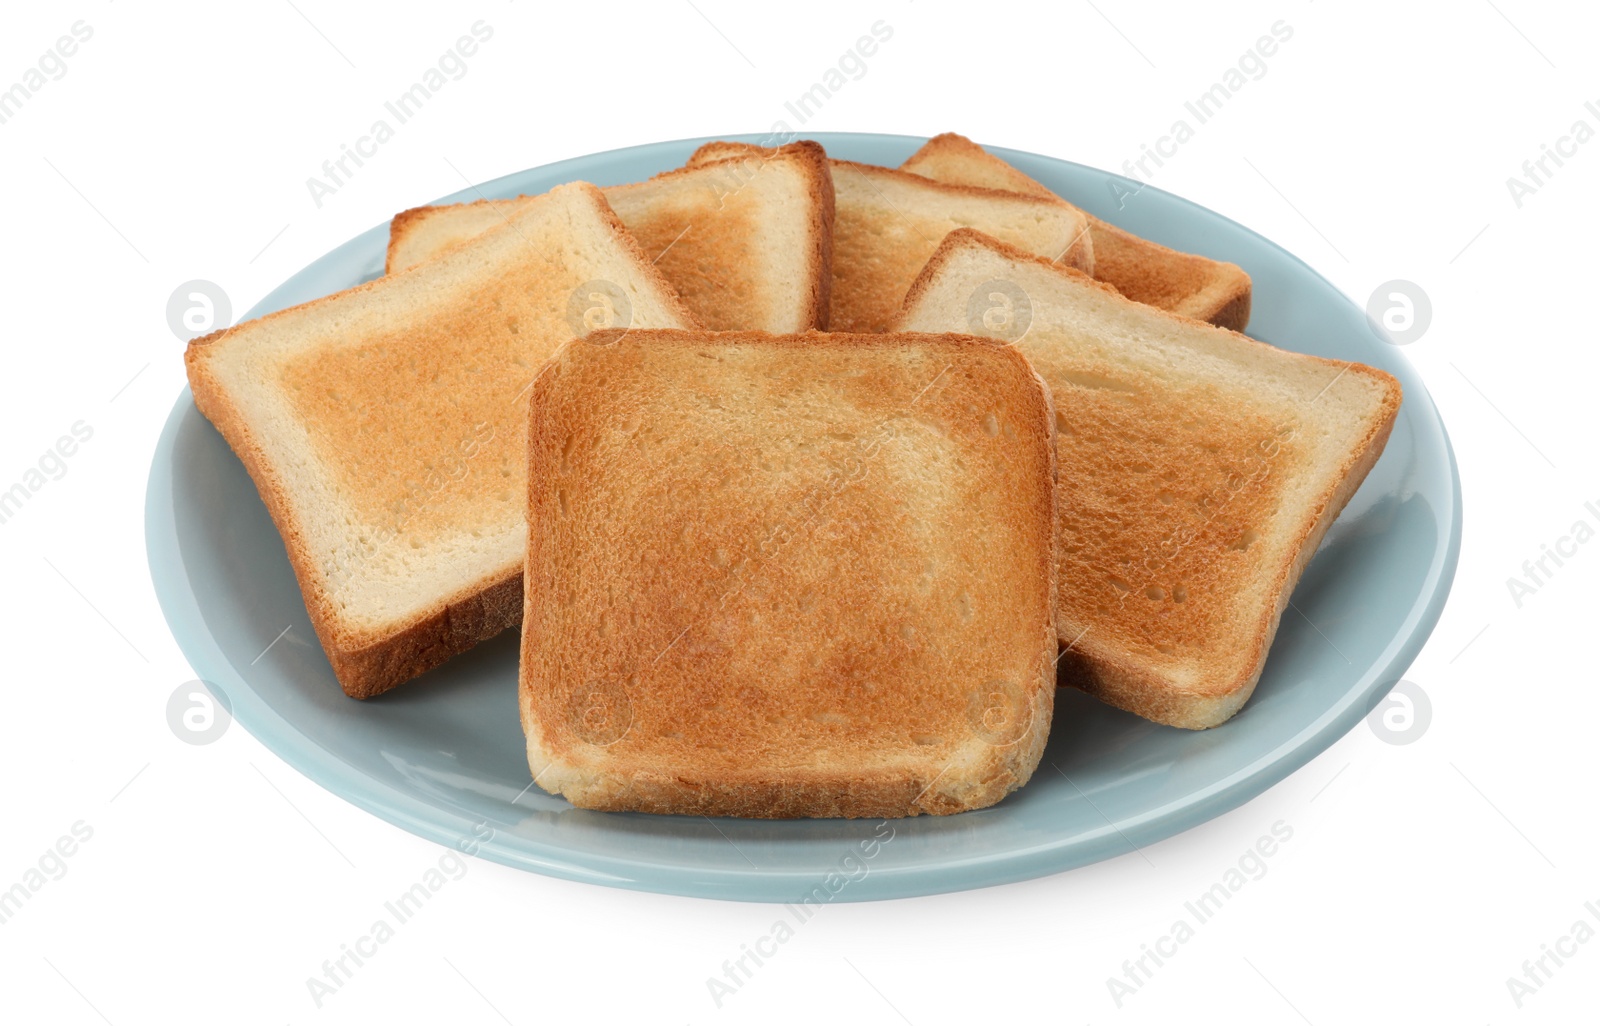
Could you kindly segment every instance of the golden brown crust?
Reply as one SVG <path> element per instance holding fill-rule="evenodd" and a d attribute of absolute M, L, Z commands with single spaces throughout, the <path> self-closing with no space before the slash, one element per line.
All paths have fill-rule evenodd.
<path fill-rule="evenodd" d="M 900 170 L 838 159 L 830 161 L 836 194 L 845 197 L 834 227 L 834 265 L 830 326 L 839 331 L 883 332 L 899 307 L 905 287 L 946 232 L 957 225 L 979 223 L 994 233 L 1037 247 L 1065 265 L 1092 271 L 1094 258 L 1088 215 L 1054 196 L 1031 196 L 1000 189 L 938 181 Z M 716 142 L 701 145 L 690 158 L 688 167 L 701 167 L 741 160 L 762 160 L 775 151 L 744 143 Z"/>
<path fill-rule="evenodd" d="M 827 330 L 832 274 L 833 233 L 835 218 L 835 196 L 831 172 L 824 148 L 814 141 L 804 140 L 778 148 L 780 153 L 792 152 L 806 163 L 818 214 L 814 237 L 817 242 L 810 258 L 813 269 L 808 324 L 814 330 Z"/>
<path fill-rule="evenodd" d="M 1174 311 L 1228 330 L 1243 333 L 1248 325 L 1252 310 L 1253 287 L 1248 275 L 1240 267 L 1239 272 L 1245 280 L 1230 285 L 1224 284 L 1220 287 L 1218 295 Z M 1237 265 L 1227 264 L 1231 268 Z"/>
<path fill-rule="evenodd" d="M 1234 678 L 1204 690 L 1177 690 L 1165 676 L 1112 650 L 1084 649 L 1063 638 L 1065 651 L 1058 664 L 1058 682 L 1063 686 L 1072 686 L 1154 722 L 1189 729 L 1205 729 L 1227 721 L 1246 703 L 1258 682 L 1272 641 L 1298 580 L 1329 529 L 1381 455 L 1393 427 L 1401 399 L 1397 382 L 1384 411 L 1341 469 L 1336 485 L 1305 525 L 1293 550 L 1293 559 L 1278 570 L 1272 588 L 1276 600 L 1255 625 L 1254 640 L 1247 663 Z M 1372 368 L 1353 363 L 1351 372 L 1388 376 Z"/>
<path fill-rule="evenodd" d="M 834 216 L 833 183 L 821 145 L 804 140 L 768 152 L 768 158 L 796 171 L 805 181 L 807 198 L 797 239 L 772 240 L 756 219 L 775 216 L 761 201 L 758 189 L 746 194 L 745 187 L 759 168 L 721 182 L 701 166 L 668 170 L 642 182 L 607 187 L 601 190 L 652 263 L 671 284 L 700 323 L 713 330 L 735 330 L 766 326 L 775 319 L 771 307 L 782 295 L 777 284 L 750 278 L 765 246 L 803 247 L 806 270 L 799 285 L 806 290 L 806 301 L 797 323 L 782 317 L 783 327 L 794 330 L 825 327 L 831 274 L 832 228 Z M 394 273 L 417 261 L 412 237 L 431 219 L 457 212 L 504 210 L 516 200 L 478 200 L 466 203 L 413 208 L 395 215 L 391 223 L 385 273 Z"/>
<path fill-rule="evenodd" d="M 208 374 L 204 364 L 186 355 L 196 408 L 216 427 L 245 466 L 285 544 L 286 555 L 305 599 L 308 617 L 341 686 L 349 697 L 363 699 L 379 695 L 521 622 L 521 571 L 514 569 L 500 579 L 447 598 L 435 612 L 378 641 L 364 638 L 348 629 L 318 585 L 311 557 L 295 512 L 294 500 L 272 469 L 247 422 L 229 396 Z M 220 332 L 196 342 L 210 343 Z"/>
<path fill-rule="evenodd" d="M 397 254 L 401 252 L 404 241 L 424 221 L 438 208 L 431 204 L 407 209 L 396 214 L 391 218 L 389 240 L 386 247 L 385 260 L 385 275 L 393 274 L 404 268 L 397 267 Z M 475 207 L 488 207 L 493 201 L 486 199 L 479 199 L 465 205 Z"/>
<path fill-rule="evenodd" d="M 963 179 L 964 183 L 1026 194 L 1044 198 L 1059 199 L 1054 192 L 1030 176 L 988 152 L 971 140 L 957 133 L 942 133 L 931 138 L 900 166 L 902 170 L 939 180 L 955 175 Z"/>
<path fill-rule="evenodd" d="M 754 144 L 726 141 L 714 141 L 700 145 L 691 155 L 685 163 L 685 167 L 693 167 L 708 163 L 743 157 L 756 153 L 773 153 L 776 148 L 764 148 Z"/>
<path fill-rule="evenodd" d="M 899 168 L 894 168 L 838 158 L 828 158 L 828 163 L 835 169 L 845 167 L 898 179 L 922 188 L 934 185 L 940 193 L 1015 202 L 1019 194 L 1014 191 L 981 185 L 940 181 Z M 684 169 L 737 159 L 743 156 L 758 156 L 769 158 L 780 150 L 745 143 L 718 141 L 704 144 L 692 154 Z M 1032 195 L 1027 198 L 1043 200 L 1057 206 L 1079 209 L 1047 191 L 1041 195 Z M 1070 261 L 1061 261 L 1069 266 L 1078 266 Z M 820 144 L 810 143 L 821 151 Z"/>
<path fill-rule="evenodd" d="M 1251 296 L 1251 279 L 1238 265 L 1180 252 L 1142 238 L 1099 219 L 1091 218 L 1091 232 L 1094 236 L 1097 256 L 1096 278 L 1114 286 L 1129 299 L 1235 331 L 1242 331 L 1248 322 Z"/>
<path fill-rule="evenodd" d="M 429 617 L 410 626 L 393 637 L 360 649 L 324 647 L 347 696 L 362 699 L 372 697 L 415 677 L 501 633 L 520 624 L 522 612 L 522 574 L 515 569 L 487 586 L 454 600 Z"/>
<path fill-rule="evenodd" d="M 775 148 L 760 151 L 763 159 L 786 158 L 801 162 L 806 167 L 817 216 L 813 220 L 814 231 L 809 261 L 811 268 L 807 323 L 811 329 L 827 330 L 832 274 L 833 234 L 835 218 L 835 193 L 829 162 L 823 147 L 814 141 L 802 140 Z M 716 158 L 697 161 L 692 158 L 684 167 L 660 173 L 650 180 L 655 181 L 696 173 L 708 166 L 743 159 L 749 155 L 741 151 Z M 749 325 L 721 325 L 702 318 L 703 323 L 714 330 L 741 330 Z"/>
<path fill-rule="evenodd" d="M 646 251 L 636 236 L 615 212 L 605 198 L 608 191 L 580 181 L 566 184 L 594 191 L 601 198 L 600 211 L 617 242 L 637 258 L 653 286 L 664 290 L 664 296 L 689 323 L 699 325 L 703 323 L 684 301 L 678 291 L 657 265 L 659 253 L 653 256 Z M 408 234 L 440 208 L 433 206 L 423 206 L 402 211 L 393 217 L 386 252 L 386 277 L 394 274 L 415 271 L 417 267 L 394 268 L 394 258 L 400 244 Z M 459 206 L 478 208 L 497 207 L 505 211 L 505 218 L 487 230 L 498 230 L 507 226 L 510 213 L 517 205 L 535 197 L 524 196 L 511 200 L 479 199 Z M 475 242 L 475 237 L 452 247 L 452 251 Z M 358 287 L 375 285 L 375 280 Z"/>
<path fill-rule="evenodd" d="M 1092 287 L 1107 295 L 1123 295 L 1114 286 L 1099 280 L 1079 269 L 1058 263 L 1003 242 L 975 229 L 962 228 L 948 234 L 908 290 L 902 309 L 901 318 L 922 299 L 935 279 L 952 257 L 964 247 L 975 244 L 991 248 L 1012 259 L 1023 260 L 1048 268 L 1075 282 Z"/>
<path fill-rule="evenodd" d="M 819 206 L 825 218 L 820 233 L 822 244 L 818 257 L 819 272 L 816 276 L 812 296 L 811 318 L 814 328 L 819 331 L 828 331 L 829 327 L 833 272 L 834 230 L 836 222 L 836 198 L 831 170 L 822 145 L 808 142 L 806 152 L 814 162 L 814 173 L 818 182 Z"/>
<path fill-rule="evenodd" d="M 991 804 L 1026 781 L 1042 754 L 1054 698 L 1054 419 L 1048 391 L 1019 352 L 991 341 L 963 336 L 645 332 L 601 333 L 570 343 L 539 373 L 530 399 L 529 521 L 520 705 L 535 782 L 584 808 L 760 817 L 946 814 Z"/>
<path fill-rule="evenodd" d="M 1234 264 L 1177 251 L 1135 235 L 1088 214 L 1094 257 L 1094 277 L 1115 287 L 1128 298 L 1235 331 L 1243 331 L 1249 320 L 1252 284 L 1248 274 Z M 932 138 L 900 167 L 936 180 L 1010 189 L 1030 196 L 1058 198 L 1051 190 L 970 140 L 955 133 L 945 133 Z"/>
<path fill-rule="evenodd" d="M 241 409 L 232 386 L 219 379 L 212 366 L 213 349 L 237 331 L 265 329 L 326 311 L 331 317 L 355 299 L 409 287 L 410 281 L 431 282 L 462 271 L 430 265 L 382 278 L 195 339 L 185 351 L 185 364 L 196 406 L 218 429 L 245 466 L 282 537 L 313 627 L 342 687 L 350 697 L 365 698 L 380 694 L 513 625 L 521 619 L 520 559 L 450 594 L 436 596 L 421 614 L 376 630 L 358 627 L 341 615 L 319 574 L 301 507 L 304 502 L 267 451 L 260 432 Z M 586 197 L 617 250 L 627 255 L 642 288 L 686 325 L 696 323 L 668 284 L 661 278 L 592 184 L 576 183 L 569 188 Z M 481 235 L 479 244 L 490 245 L 513 226 L 501 226 Z"/>
<path fill-rule="evenodd" d="M 1204 390 L 1168 384 L 1162 398 L 1135 402 L 1120 383 L 1100 375 L 1064 373 L 1044 352 L 1034 351 L 1035 362 L 1061 402 L 1070 392 L 1074 434 L 1087 438 L 1072 443 L 1062 434 L 1060 473 L 1078 484 L 1061 503 L 1062 575 L 1057 627 L 1063 649 L 1058 679 L 1156 722 L 1191 728 L 1214 726 L 1235 713 L 1252 692 L 1291 592 L 1326 531 L 1382 452 L 1401 403 L 1401 389 L 1393 377 L 1371 367 L 1286 352 L 1231 332 L 1232 344 L 1302 367 L 1324 366 L 1330 384 L 1346 375 L 1371 381 L 1378 408 L 1362 420 L 1366 431 L 1348 440 L 1338 467 L 1315 478 L 1324 490 L 1295 506 L 1306 519 L 1289 527 L 1281 562 L 1265 565 L 1248 550 L 1255 532 L 1231 533 L 1276 513 L 1298 440 L 1224 396 L 1212 404 Z M 1134 591 L 1146 587 L 1137 576 L 1156 552 L 1159 572 L 1187 565 L 1185 606 L 1160 605 L 1167 620 L 1152 620 L 1136 594 L 1131 613 L 1114 604 L 1096 607 L 1071 567 L 1077 551 L 1099 554 L 1083 568 L 1096 581 L 1124 566 Z M 910 289 L 899 326 L 905 326 L 958 252 L 977 246 L 1133 305 L 1108 286 L 969 229 L 949 236 Z M 1216 514 L 1208 515 L 1201 532 L 1167 554 L 1174 530 L 1166 525 L 1184 505 L 1161 507 L 1159 501 L 1185 502 L 1213 464 L 1212 479 L 1230 481 Z M 1156 653 L 1157 630 L 1175 644 L 1243 638 L 1229 659 L 1208 659 L 1206 674 L 1179 679 L 1175 662 Z M 1171 312 L 1146 309 L 1143 318 L 1210 333 L 1221 329 Z M 1135 497 L 1169 511 L 1165 517 L 1131 521 L 1123 508 Z M 1234 622 L 1247 577 L 1263 601 L 1246 603 L 1257 618 L 1248 624 Z M 1083 507 L 1103 491 L 1126 500 L 1105 509 Z M 1220 496 L 1200 488 L 1202 505 Z M 1194 447 L 1182 449 L 1185 431 L 1194 435 Z M 1114 539 L 1100 537 L 1107 523 L 1113 523 Z M 1202 637 L 1184 639 L 1182 623 Z M 1154 484 L 1140 493 L 1141 474 Z M 1175 599 L 1176 589 L 1153 598 Z M 1219 593 L 1207 603 L 1206 586 Z M 1197 421 L 1187 427 L 1171 417 Z"/>
<path fill-rule="evenodd" d="M 903 296 L 905 282 L 916 277 L 931 243 L 924 229 L 915 228 L 897 245 L 883 246 L 886 233 L 899 229 L 909 213 L 888 200 L 888 225 L 873 217 L 846 217 L 839 226 L 841 254 L 834 281 L 836 299 L 832 315 L 841 330 L 886 332 Z M 1081 213 L 1058 199 L 1043 200 L 983 187 L 932 183 L 908 172 L 836 159 L 831 162 L 837 189 L 839 180 L 865 181 L 871 198 L 884 197 L 884 187 L 899 181 L 928 196 L 921 197 L 935 217 L 945 209 L 944 203 L 967 199 L 1005 205 L 1045 203 L 1059 211 L 1071 211 L 1079 224 L 1066 245 L 1051 255 L 1065 266 L 1087 269 L 1092 260 L 1087 224 Z"/>
<path fill-rule="evenodd" d="M 924 188 L 931 183 L 941 194 L 970 196 L 976 198 L 1014 202 L 1022 195 L 1011 191 L 976 185 L 934 181 L 923 176 L 897 168 L 893 168 L 834 158 L 829 161 L 835 168 L 845 166 L 885 176 Z M 1022 196 L 1027 199 L 1046 202 L 1053 206 L 1081 212 L 1077 208 L 1058 197 L 1050 196 Z M 1073 260 L 1057 257 L 1056 261 L 1066 266 L 1082 270 Z M 1082 253 L 1082 243 L 1075 238 L 1074 243 L 1077 248 L 1071 252 Z"/>

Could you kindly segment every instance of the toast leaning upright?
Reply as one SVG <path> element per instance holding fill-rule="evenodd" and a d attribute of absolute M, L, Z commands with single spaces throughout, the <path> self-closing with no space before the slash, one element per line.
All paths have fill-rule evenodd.
<path fill-rule="evenodd" d="M 969 230 L 951 234 L 911 291 L 899 330 L 989 333 L 1014 343 L 1052 389 L 1058 421 L 1059 511 L 1059 631 L 1062 680 L 1156 722 L 1191 728 L 1212 727 L 1235 714 L 1253 690 L 1290 593 L 1323 536 L 1382 452 L 1401 402 L 1400 386 L 1390 375 L 1370 367 L 1294 353 L 1127 299 L 1107 286 Z"/>
<path fill-rule="evenodd" d="M 940 815 L 991 805 L 1027 780 L 1040 760 L 1054 694 L 1054 443 L 1049 395 L 1022 355 L 991 340 L 959 336 L 641 332 L 596 334 L 564 346 L 532 386 L 529 457 L 527 589 L 522 641 L 521 710 L 534 782 L 583 808 L 762 817 Z"/>
<path fill-rule="evenodd" d="M 821 145 L 807 141 L 783 146 L 745 175 L 731 175 L 722 170 L 687 168 L 660 174 L 646 181 L 602 189 L 606 199 L 702 326 L 712 330 L 758 330 L 794 332 L 827 327 L 834 207 L 832 180 Z M 514 200 L 480 200 L 472 203 L 414 208 L 394 216 L 386 269 L 391 273 L 430 260 L 484 230 L 503 223 Z"/>
<path fill-rule="evenodd" d="M 1236 265 L 1174 250 L 1135 235 L 1086 213 L 1093 242 L 1095 278 L 1113 286 L 1130 299 L 1241 332 L 1249 321 L 1252 283 L 1247 273 Z M 947 183 L 1013 191 L 1031 196 L 1055 198 L 1056 193 L 962 135 L 948 133 L 932 138 L 901 166 L 902 170 Z"/>
<path fill-rule="evenodd" d="M 835 212 L 829 328 L 834 331 L 885 332 L 898 312 L 908 288 L 947 233 L 969 225 L 1031 252 L 1087 271 L 1094 268 L 1087 215 L 1059 199 L 935 182 L 925 177 L 893 169 L 831 159 Z M 692 155 L 689 166 L 714 165 L 730 175 L 751 175 L 778 152 L 742 143 L 718 142 L 705 144 Z"/>
<path fill-rule="evenodd" d="M 311 619 L 340 684 L 353 698 L 377 695 L 518 622 L 523 588 L 526 391 L 538 369 L 561 343 L 591 326 L 688 327 L 695 322 L 592 185 L 575 182 L 509 207 L 504 222 L 436 261 L 197 339 L 184 358 L 195 402 L 242 459 L 282 535 Z"/>

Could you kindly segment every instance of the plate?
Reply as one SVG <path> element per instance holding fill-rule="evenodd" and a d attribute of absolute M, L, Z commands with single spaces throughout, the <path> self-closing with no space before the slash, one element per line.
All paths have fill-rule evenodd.
<path fill-rule="evenodd" d="M 516 699 L 518 643 L 514 630 L 377 699 L 359 703 L 344 697 L 315 638 L 279 536 L 243 467 L 185 392 L 176 400 L 155 452 L 146 501 L 147 548 L 155 590 L 175 637 L 195 670 L 224 699 L 236 721 L 292 766 L 338 796 L 417 835 L 509 865 L 572 880 L 693 896 L 779 902 L 884 899 L 973 888 L 1054 873 L 1129 852 L 1233 809 L 1298 769 L 1363 719 L 1411 663 L 1439 617 L 1456 566 L 1462 513 L 1459 480 L 1446 432 L 1423 384 L 1394 346 L 1378 339 L 1362 311 L 1296 257 L 1234 222 L 1172 195 L 1091 168 L 1029 153 L 999 149 L 995 153 L 1099 217 L 1172 247 L 1238 263 L 1255 279 L 1251 335 L 1286 348 L 1383 367 L 1401 381 L 1406 396 L 1386 451 L 1325 540 L 1292 598 L 1301 615 L 1286 613 L 1254 696 L 1234 719 L 1212 731 L 1190 732 L 1152 724 L 1062 689 L 1044 761 L 1030 784 L 993 808 L 951 816 L 892 820 L 753 821 L 584 811 L 530 786 Z M 702 139 L 617 149 L 521 172 L 445 198 L 443 202 L 538 193 L 575 178 L 609 186 L 680 166 Z M 387 224 L 350 240 L 289 279 L 245 316 L 253 317 L 357 284 L 382 274 Z M 818 134 L 831 155 L 896 166 L 923 142 L 903 135 Z"/>

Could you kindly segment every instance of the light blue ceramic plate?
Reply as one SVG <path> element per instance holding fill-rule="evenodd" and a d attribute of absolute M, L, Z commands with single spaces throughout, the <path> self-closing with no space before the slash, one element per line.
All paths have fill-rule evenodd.
<path fill-rule="evenodd" d="M 514 866 L 569 879 L 688 895 L 767 901 L 878 899 L 941 892 L 1019 880 L 1081 866 L 1175 834 L 1239 805 L 1293 772 L 1358 723 L 1411 663 L 1440 614 L 1455 569 L 1461 518 L 1459 482 L 1445 430 L 1422 382 L 1394 347 L 1377 339 L 1361 311 L 1295 256 L 1223 217 L 1148 186 L 1118 206 L 1105 172 L 1029 153 L 997 150 L 1007 160 L 1096 215 L 1172 247 L 1236 262 L 1255 279 L 1252 335 L 1282 347 L 1381 366 L 1401 380 L 1406 398 L 1385 454 L 1328 536 L 1293 597 L 1301 615 L 1286 614 L 1255 695 L 1236 718 L 1213 731 L 1191 732 L 1156 726 L 1066 689 L 1060 693 L 1045 762 L 1029 785 L 994 808 L 957 816 L 893 821 L 748 821 L 589 812 L 530 787 L 516 700 L 517 639 L 512 631 L 405 686 L 364 704 L 344 698 L 316 641 L 279 537 L 243 467 L 185 393 L 178 397 L 155 453 L 147 497 L 147 545 L 154 584 L 171 629 L 198 674 L 225 695 L 237 721 L 302 773 L 351 802 L 418 835 Z M 637 180 L 680 165 L 703 139 L 617 149 L 511 175 L 444 200 L 537 193 L 574 178 L 606 185 Z M 300 271 L 249 312 L 250 318 L 345 288 L 382 272 L 388 226 L 380 224 Z M 896 166 L 922 142 L 909 136 L 818 135 L 834 156 Z"/>

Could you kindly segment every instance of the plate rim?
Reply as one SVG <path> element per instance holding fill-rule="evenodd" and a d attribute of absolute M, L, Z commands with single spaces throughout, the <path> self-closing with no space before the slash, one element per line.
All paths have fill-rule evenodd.
<path fill-rule="evenodd" d="M 648 850 L 622 859 L 519 837 L 507 845 L 499 832 L 483 840 L 474 819 L 354 770 L 278 714 L 238 674 L 205 625 L 186 574 L 171 568 L 184 566 L 171 504 L 159 501 L 173 492 L 171 454 L 179 426 L 195 405 L 187 385 L 177 397 L 158 437 L 147 481 L 144 509 L 147 562 L 159 605 L 180 650 L 201 679 L 218 689 L 234 720 L 284 762 L 332 794 L 423 839 L 458 849 L 471 837 L 476 855 L 509 866 L 561 879 L 691 897 L 777 903 L 774 892 L 801 894 L 817 876 L 791 870 L 727 869 L 698 873 L 679 864 L 650 861 Z M 1462 482 L 1448 431 L 1423 380 L 1399 349 L 1391 354 L 1406 402 L 1437 435 L 1451 489 L 1447 535 L 1436 544 L 1422 587 L 1383 652 L 1344 695 L 1315 720 L 1254 761 L 1175 800 L 1110 824 L 1115 837 L 1060 836 L 1028 848 L 980 856 L 945 856 L 908 865 L 883 865 L 832 899 L 839 902 L 903 898 L 994 886 L 1058 873 L 1120 855 L 1173 836 L 1243 805 L 1319 756 L 1370 712 L 1411 664 L 1436 627 L 1452 589 L 1459 560 L 1462 529 Z M 1002 147 L 985 147 L 1000 156 L 1057 162 L 1149 189 L 1255 238 L 1359 312 L 1355 302 L 1299 256 L 1233 219 L 1183 197 L 1111 172 L 1049 155 Z M 557 173 L 566 166 L 620 153 L 691 147 L 716 139 L 761 142 L 772 136 L 746 133 L 661 141 L 597 151 L 509 173 L 434 200 L 434 204 L 461 201 L 534 171 Z M 239 320 L 259 317 L 277 294 L 306 271 L 389 225 L 387 220 L 347 240 L 303 266 L 255 303 Z M 884 133 L 824 132 L 796 136 L 820 141 L 858 139 L 920 145 L 923 137 Z M 984 870 L 977 878 L 950 880 L 952 871 L 968 876 L 976 865 Z"/>

